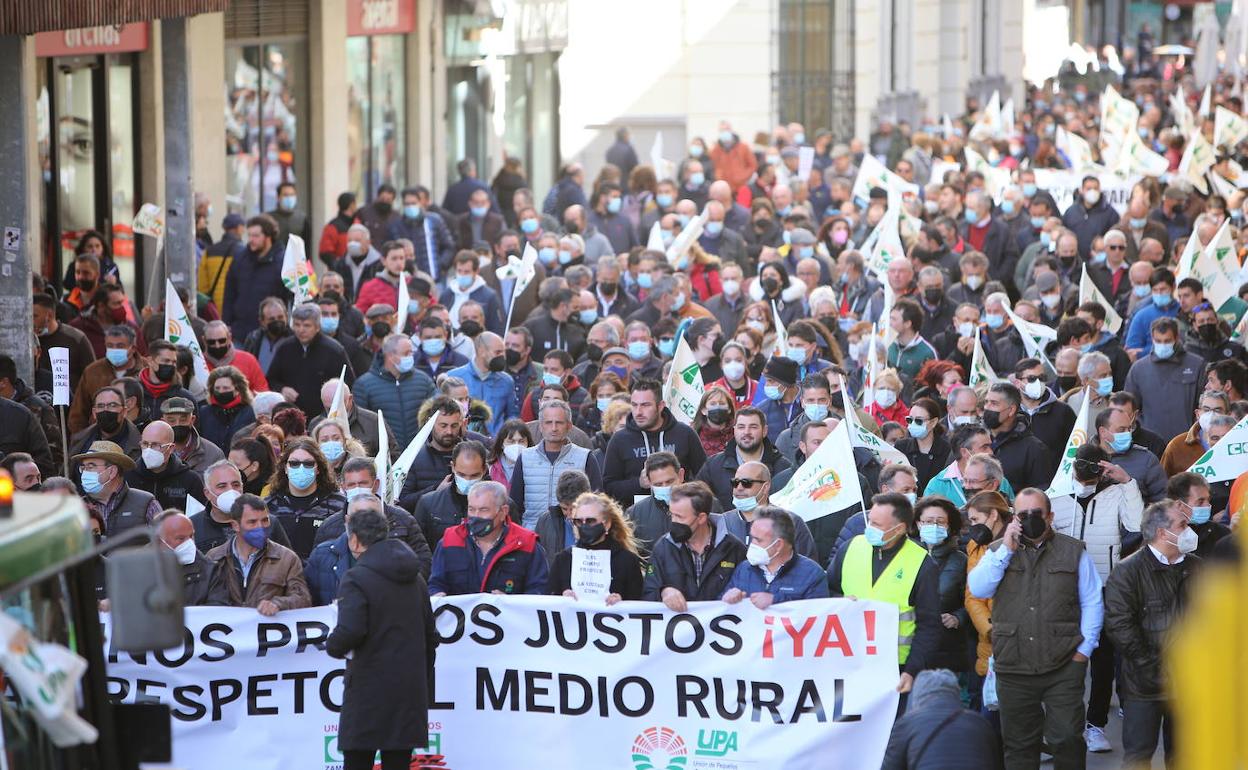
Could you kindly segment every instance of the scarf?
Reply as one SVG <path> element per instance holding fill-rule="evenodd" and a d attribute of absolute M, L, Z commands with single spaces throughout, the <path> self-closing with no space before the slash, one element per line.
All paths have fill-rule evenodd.
<path fill-rule="evenodd" d="M 150 397 L 155 398 L 160 398 L 164 396 L 166 392 L 173 387 L 173 382 L 165 383 L 157 383 L 152 380 L 150 369 L 145 368 L 140 371 L 139 378 L 145 390 Z"/>
<path fill-rule="evenodd" d="M 447 287 L 451 292 L 454 298 L 450 311 L 451 319 L 457 319 L 453 322 L 455 328 L 458 329 L 459 308 L 466 302 L 471 300 L 471 293 L 486 284 L 484 280 L 479 274 L 468 288 L 463 290 L 459 289 L 457 283 L 453 275 L 448 277 Z"/>

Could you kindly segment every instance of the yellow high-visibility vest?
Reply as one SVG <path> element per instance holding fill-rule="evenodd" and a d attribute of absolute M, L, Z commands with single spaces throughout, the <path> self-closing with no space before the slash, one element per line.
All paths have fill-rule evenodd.
<path fill-rule="evenodd" d="M 899 610 L 898 641 L 898 664 L 904 664 L 908 658 L 916 628 L 915 608 L 910 604 L 910 596 L 920 568 L 928 554 L 926 550 L 908 538 L 904 538 L 904 544 L 877 581 L 872 582 L 873 570 L 871 560 L 875 558 L 874 549 L 867 541 L 865 535 L 859 535 L 850 540 L 842 567 L 841 582 L 842 594 L 894 604 Z"/>

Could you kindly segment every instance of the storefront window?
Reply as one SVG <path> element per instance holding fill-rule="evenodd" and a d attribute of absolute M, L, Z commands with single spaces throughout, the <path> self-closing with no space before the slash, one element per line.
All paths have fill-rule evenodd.
<path fill-rule="evenodd" d="M 134 113 L 132 81 L 133 73 L 131 65 L 112 62 L 108 68 L 108 79 L 110 154 L 109 164 L 111 201 L 110 205 L 112 228 L 112 250 L 123 286 L 138 296 L 144 287 L 137 286 L 135 280 L 135 238 L 132 227 L 133 218 L 139 207 L 135 194 L 136 171 L 133 122 Z"/>
<path fill-rule="evenodd" d="M 347 41 L 348 79 L 348 137 L 351 189 L 365 200 L 371 200 L 378 186 L 383 183 L 402 186 L 405 157 L 405 68 L 404 37 L 400 35 L 351 36 Z"/>
<path fill-rule="evenodd" d="M 302 40 L 227 47 L 225 55 L 227 176 L 227 203 L 230 209 L 249 216 L 276 208 L 277 187 L 283 182 L 294 182 L 300 199 L 307 200 L 308 148 L 298 132 L 308 100 L 305 74 L 307 67 L 306 45 Z"/>

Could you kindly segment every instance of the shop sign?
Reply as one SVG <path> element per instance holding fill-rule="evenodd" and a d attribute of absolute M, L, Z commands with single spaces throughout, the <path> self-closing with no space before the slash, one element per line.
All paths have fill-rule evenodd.
<path fill-rule="evenodd" d="M 407 34 L 415 29 L 415 13 L 414 0 L 347 0 L 347 36 L 356 36 L 390 34 Z"/>
<path fill-rule="evenodd" d="M 146 50 L 148 46 L 149 27 L 147 22 L 135 22 L 119 25 L 109 25 L 36 33 L 35 38 L 35 51 L 37 57 L 57 57 L 132 52 Z"/>

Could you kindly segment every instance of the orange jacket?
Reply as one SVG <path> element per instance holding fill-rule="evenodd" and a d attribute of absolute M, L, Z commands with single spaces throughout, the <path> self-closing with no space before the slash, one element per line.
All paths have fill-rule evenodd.
<path fill-rule="evenodd" d="M 715 174 L 717 179 L 727 181 L 734 192 L 739 188 L 747 184 L 757 168 L 757 161 L 754 154 L 746 144 L 738 140 L 734 144 L 731 149 L 727 150 L 717 141 L 710 150 L 710 157 L 714 165 Z"/>

